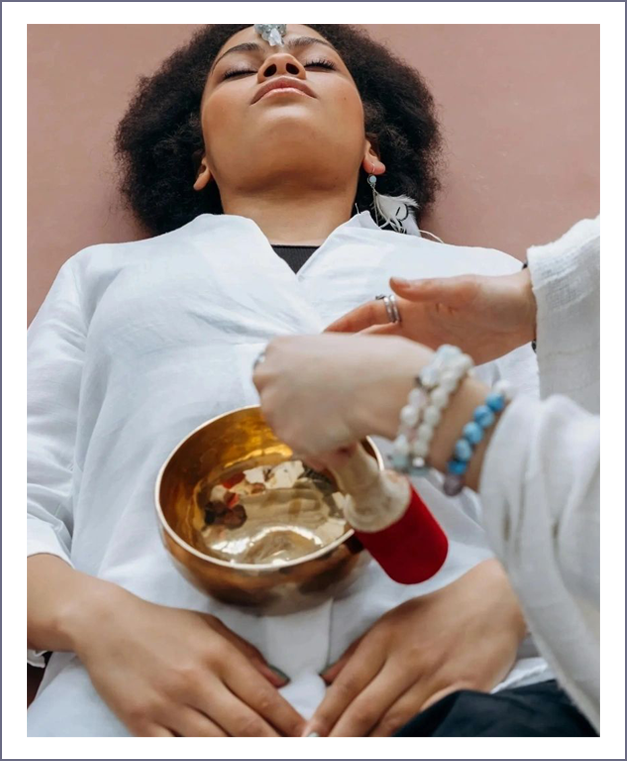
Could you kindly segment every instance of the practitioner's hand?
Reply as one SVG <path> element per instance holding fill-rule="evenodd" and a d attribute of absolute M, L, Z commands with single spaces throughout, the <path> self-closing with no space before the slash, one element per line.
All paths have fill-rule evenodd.
<path fill-rule="evenodd" d="M 366 303 L 339 319 L 326 329 L 330 332 L 357 332 L 366 330 L 370 333 L 402 336 L 433 348 L 446 344 L 456 345 L 473 357 L 475 363 L 480 364 L 495 359 L 535 339 L 536 309 L 529 270 L 525 269 L 516 274 L 504 276 L 468 276 L 408 281 L 392 278 L 390 285 L 398 297 L 397 302 L 402 322 L 398 324 L 389 323 L 384 303 L 380 300 Z"/>
<path fill-rule="evenodd" d="M 213 616 L 148 603 L 112 584 L 103 597 L 111 597 L 84 611 L 76 610 L 64 626 L 71 628 L 73 648 L 87 669 L 95 687 L 103 699 L 134 735 L 158 737 L 297 736 L 301 734 L 304 720 L 276 690 L 287 681 L 271 670 L 258 651 L 231 631 Z"/>
<path fill-rule="evenodd" d="M 330 685 L 326 695 L 304 732 L 305 736 L 315 731 L 321 736 L 391 736 L 416 714 L 450 693 L 462 689 L 489 691 L 505 677 L 515 660 L 517 648 L 524 636 L 525 626 L 516 598 L 500 565 L 494 559 L 483 562 L 452 584 L 431 594 L 407 602 L 386 614 L 332 666 L 322 675 Z"/>
<path fill-rule="evenodd" d="M 321 456 L 360 440 L 366 435 L 375 434 L 393 437 L 398 426 L 399 412 L 406 401 L 416 376 L 433 355 L 430 350 L 404 339 L 323 334 L 316 336 L 283 337 L 272 341 L 267 348 L 264 361 L 256 366 L 254 381 L 260 394 L 263 415 L 281 439 L 312 464 Z"/>

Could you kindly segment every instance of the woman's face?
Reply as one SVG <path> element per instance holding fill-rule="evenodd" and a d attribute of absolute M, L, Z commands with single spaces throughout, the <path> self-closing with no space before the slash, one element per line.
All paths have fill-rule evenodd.
<path fill-rule="evenodd" d="M 220 51 L 208 76 L 201 106 L 201 118 L 206 153 L 194 188 L 200 189 L 213 179 L 222 191 L 262 191 L 275 178 L 302 184 L 303 179 L 314 185 L 355 185 L 359 168 L 365 158 L 377 159 L 364 135 L 364 114 L 361 100 L 353 79 L 336 50 L 319 34 L 308 26 L 288 25 L 283 46 L 272 47 L 250 27 L 232 36 Z"/>

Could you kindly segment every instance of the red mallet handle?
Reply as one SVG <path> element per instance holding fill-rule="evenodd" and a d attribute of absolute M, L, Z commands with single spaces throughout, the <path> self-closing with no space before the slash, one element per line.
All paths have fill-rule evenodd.
<path fill-rule="evenodd" d="M 434 576 L 444 564 L 448 551 L 448 540 L 445 533 L 412 485 L 409 505 L 401 518 L 386 528 L 376 532 L 355 531 L 356 536 L 388 575 L 397 583 L 410 584 L 422 582 Z"/>
<path fill-rule="evenodd" d="M 366 453 L 362 445 L 358 445 L 344 452 L 333 467 L 336 480 L 349 499 L 345 507 L 346 520 L 352 525 L 359 540 L 392 579 L 400 583 L 412 584 L 424 581 L 437 573 L 447 557 L 448 543 L 446 535 L 408 479 L 393 471 L 381 470 L 375 459 Z"/>

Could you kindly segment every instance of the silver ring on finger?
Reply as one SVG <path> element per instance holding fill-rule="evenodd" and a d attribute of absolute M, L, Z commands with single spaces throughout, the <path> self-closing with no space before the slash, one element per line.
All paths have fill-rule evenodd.
<path fill-rule="evenodd" d="M 375 297 L 376 300 L 383 300 L 389 322 L 393 324 L 397 324 L 401 323 L 401 318 L 396 297 L 393 293 L 388 295 L 382 294 Z"/>

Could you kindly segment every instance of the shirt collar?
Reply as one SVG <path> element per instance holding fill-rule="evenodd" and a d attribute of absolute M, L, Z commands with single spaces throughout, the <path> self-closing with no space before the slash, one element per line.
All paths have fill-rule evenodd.
<path fill-rule="evenodd" d="M 369 211 L 362 211 L 349 219 L 344 225 L 350 227 L 359 227 L 367 229 L 381 229 L 376 224 Z"/>

